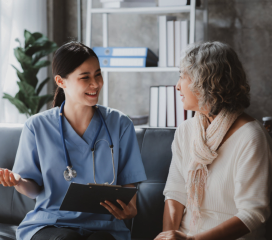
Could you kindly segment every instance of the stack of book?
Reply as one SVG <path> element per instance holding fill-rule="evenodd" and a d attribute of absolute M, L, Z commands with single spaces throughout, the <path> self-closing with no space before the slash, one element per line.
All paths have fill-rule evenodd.
<path fill-rule="evenodd" d="M 103 8 L 123 8 L 140 7 L 155 7 L 156 5 L 155 0 L 101 0 L 99 1 L 103 4 Z"/>
<path fill-rule="evenodd" d="M 158 58 L 150 49 L 146 48 L 136 47 L 132 48 L 124 47 L 106 47 L 108 48 L 100 47 L 94 47 L 93 50 L 99 58 L 100 66 L 103 67 L 153 67 L 157 66 L 158 60 Z"/>
<path fill-rule="evenodd" d="M 188 35 L 189 28 L 187 20 L 181 21 L 176 20 L 176 17 L 164 16 L 159 16 L 159 67 L 179 67 L 182 52 L 185 50 L 188 44 L 188 39 L 189 33 Z"/>
<path fill-rule="evenodd" d="M 175 86 L 151 86 L 150 89 L 150 119 L 149 123 L 150 127 L 177 127 L 184 121 L 189 118 L 194 117 L 187 113 L 187 112 L 183 107 L 182 97 L 180 96 L 180 92 L 176 90 Z"/>

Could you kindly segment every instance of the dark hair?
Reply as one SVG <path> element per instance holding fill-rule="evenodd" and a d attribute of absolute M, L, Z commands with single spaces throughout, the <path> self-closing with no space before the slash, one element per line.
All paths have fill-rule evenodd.
<path fill-rule="evenodd" d="M 216 41 L 214 42 L 208 42 L 194 45 L 193 47 L 188 48 L 181 62 L 181 73 L 189 76 L 192 82 L 190 85 L 192 92 L 198 93 L 199 107 L 201 108 L 206 106 L 210 106 L 209 112 L 209 116 L 217 115 L 221 109 L 225 109 L 229 112 L 241 111 L 250 105 L 250 87 L 248 83 L 244 69 L 236 53 L 229 45 Z"/>
<path fill-rule="evenodd" d="M 90 48 L 79 42 L 73 41 L 72 41 L 63 45 L 59 48 L 58 48 L 53 57 L 52 66 L 53 78 L 57 75 L 62 76 L 60 77 L 65 78 L 90 57 L 94 57 L 98 58 L 94 51 Z M 65 99 L 65 95 L 63 89 L 59 87 L 57 87 L 54 97 L 53 102 L 53 107 L 60 106 Z"/>

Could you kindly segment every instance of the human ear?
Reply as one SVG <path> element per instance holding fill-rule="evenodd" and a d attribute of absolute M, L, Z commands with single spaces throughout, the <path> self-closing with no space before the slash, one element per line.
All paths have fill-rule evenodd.
<path fill-rule="evenodd" d="M 56 83 L 59 87 L 64 89 L 65 87 L 66 89 L 66 82 L 60 75 L 56 75 L 55 78 L 54 77 Z"/>

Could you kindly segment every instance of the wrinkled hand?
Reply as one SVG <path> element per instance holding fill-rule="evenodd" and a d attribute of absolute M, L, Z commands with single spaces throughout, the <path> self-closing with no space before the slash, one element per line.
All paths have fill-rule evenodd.
<path fill-rule="evenodd" d="M 117 201 L 121 206 L 124 209 L 122 210 L 121 210 L 113 204 L 112 203 L 108 201 L 103 202 L 99 203 L 106 208 L 114 217 L 120 220 L 129 219 L 135 217 L 137 214 L 137 209 L 132 202 L 128 202 L 130 203 L 127 205 L 120 200 L 117 200 Z"/>
<path fill-rule="evenodd" d="M 166 231 L 159 234 L 154 240 L 194 240 L 194 237 L 188 236 L 182 232 L 177 230 L 169 230 L 171 231 Z"/>
<path fill-rule="evenodd" d="M 10 187 L 18 185 L 18 184 L 21 180 L 21 176 L 18 174 L 14 173 L 11 171 L 7 169 L 0 168 L 0 184 L 1 184 L 5 187 Z"/>

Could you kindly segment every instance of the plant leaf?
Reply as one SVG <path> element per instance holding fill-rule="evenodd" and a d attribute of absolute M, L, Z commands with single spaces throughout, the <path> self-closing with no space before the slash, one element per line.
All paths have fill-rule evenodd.
<path fill-rule="evenodd" d="M 47 78 L 41 82 L 39 86 L 36 91 L 36 93 L 38 96 L 41 90 L 42 90 L 44 86 L 50 79 L 50 77 Z"/>
<path fill-rule="evenodd" d="M 26 100 L 24 93 L 20 90 L 19 90 L 15 96 L 15 98 L 19 99 L 20 101 L 24 103 L 27 108 L 29 109 L 29 106 Z"/>
<path fill-rule="evenodd" d="M 36 63 L 35 64 L 33 67 L 37 69 L 39 69 L 43 67 L 45 67 L 49 65 L 50 65 L 50 61 L 46 60 L 42 61 L 39 61 Z"/>
<path fill-rule="evenodd" d="M 49 41 L 48 41 L 44 47 L 44 48 L 36 52 L 35 53 L 32 60 L 32 64 L 34 65 L 37 61 L 43 57 L 48 55 L 56 50 L 57 50 L 58 47 L 56 43 Z"/>
<path fill-rule="evenodd" d="M 35 88 L 36 88 L 38 81 L 37 77 L 36 76 L 36 75 L 38 71 L 35 69 L 30 69 L 23 71 L 25 72 L 20 72 L 16 67 L 12 65 L 15 70 L 16 70 L 18 78 L 23 82 L 26 82 Z"/>
<path fill-rule="evenodd" d="M 14 49 L 14 52 L 15 56 L 20 63 L 22 67 L 23 70 L 27 70 L 28 68 L 32 67 L 32 59 L 31 57 L 26 55 L 23 49 L 23 48 L 18 47 Z"/>
<path fill-rule="evenodd" d="M 34 87 L 29 84 L 26 82 L 17 82 L 18 85 L 20 90 L 21 90 L 26 97 L 29 97 L 35 95 L 35 91 Z"/>
<path fill-rule="evenodd" d="M 34 100 L 35 99 L 36 101 L 36 99 L 38 100 L 38 104 L 36 106 L 35 112 L 32 113 L 35 114 L 39 112 L 44 105 L 44 104 L 48 103 L 48 102 L 53 100 L 53 95 L 49 94 L 47 95 L 40 96 L 30 97 Z"/>
<path fill-rule="evenodd" d="M 35 41 L 35 39 L 29 31 L 25 30 L 24 32 L 25 42 L 25 48 L 26 48 L 30 45 L 32 45 Z"/>
<path fill-rule="evenodd" d="M 23 102 L 16 98 L 15 98 L 8 94 L 4 93 L 4 94 L 3 98 L 6 99 L 8 99 L 12 104 L 16 106 L 16 108 L 20 111 L 18 112 L 23 113 L 27 115 L 27 117 L 31 115 L 30 114 L 28 110 L 28 109 Z"/>
<path fill-rule="evenodd" d="M 38 32 L 34 32 L 32 35 L 35 39 L 36 40 L 44 36 L 43 34 Z"/>
<path fill-rule="evenodd" d="M 26 54 L 29 56 L 31 56 L 38 51 L 42 50 L 47 47 L 46 46 L 46 45 L 49 41 L 50 42 L 46 36 L 42 36 L 42 37 L 37 39 L 33 44 L 25 49 Z"/>

